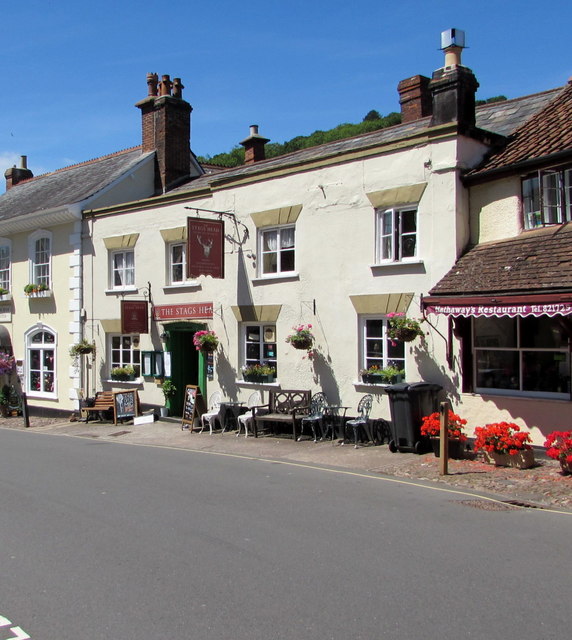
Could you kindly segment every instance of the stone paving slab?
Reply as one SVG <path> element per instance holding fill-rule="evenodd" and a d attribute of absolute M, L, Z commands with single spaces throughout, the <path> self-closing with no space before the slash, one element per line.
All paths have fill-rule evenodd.
<path fill-rule="evenodd" d="M 102 422 L 74 422 L 50 418 L 30 418 L 30 428 L 26 430 L 22 417 L 0 418 L 0 427 L 69 436 L 92 438 L 125 443 L 167 447 L 292 462 L 365 472 L 450 487 L 460 491 L 473 492 L 527 506 L 550 507 L 572 514 L 572 475 L 563 475 L 557 462 L 538 455 L 537 465 L 531 469 L 524 470 L 495 467 L 476 460 L 449 460 L 449 476 L 439 475 L 439 461 L 433 454 L 391 453 L 386 445 L 365 445 L 356 449 L 351 445 L 328 441 L 315 443 L 309 440 L 295 442 L 287 438 L 266 437 L 252 438 L 236 437 L 235 433 L 200 433 L 182 429 L 176 419 L 162 419 L 153 423 L 134 425 L 131 420 L 118 425 Z"/>

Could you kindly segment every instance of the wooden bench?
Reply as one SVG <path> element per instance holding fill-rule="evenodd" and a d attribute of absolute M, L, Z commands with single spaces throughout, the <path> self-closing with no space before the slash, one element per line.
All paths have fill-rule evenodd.
<path fill-rule="evenodd" d="M 291 425 L 294 440 L 296 440 L 296 428 L 301 418 L 308 414 L 312 392 L 303 390 L 278 390 L 269 392 L 269 404 L 253 407 L 253 414 L 254 436 L 257 437 L 258 433 L 258 425 L 267 422 L 272 423 L 287 424 Z"/>
<path fill-rule="evenodd" d="M 116 423 L 115 419 L 114 402 L 114 395 L 112 391 L 102 391 L 96 393 L 94 406 L 85 406 L 81 409 L 86 412 L 86 423 L 88 423 L 91 412 L 100 414 L 99 418 L 101 421 L 101 413 L 112 411 L 114 415 L 114 423 Z"/>

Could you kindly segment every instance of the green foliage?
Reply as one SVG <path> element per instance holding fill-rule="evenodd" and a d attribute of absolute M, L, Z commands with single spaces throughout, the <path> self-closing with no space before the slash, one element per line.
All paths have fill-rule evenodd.
<path fill-rule="evenodd" d="M 372 110 L 366 116 L 363 122 L 357 124 L 343 123 L 332 129 L 326 131 L 318 130 L 308 136 L 298 136 L 283 143 L 268 143 L 265 148 L 266 158 L 274 158 L 303 149 L 313 147 L 335 141 L 352 137 L 380 129 L 400 124 L 401 120 L 401 114 L 394 112 L 384 117 L 372 118 L 370 114 L 380 115 L 377 111 Z M 200 163 L 215 164 L 227 167 L 235 167 L 244 164 L 244 148 L 236 147 L 228 153 L 223 153 L 212 156 L 197 156 Z"/>
<path fill-rule="evenodd" d="M 382 119 L 382 117 L 377 110 L 371 110 L 364 116 L 363 120 L 364 122 L 369 121 L 373 121 Z"/>
<path fill-rule="evenodd" d="M 475 105 L 478 106 L 488 104 L 505 101 L 507 100 L 507 97 L 503 95 L 498 95 L 500 96 L 496 96 L 489 98 L 475 101 Z"/>

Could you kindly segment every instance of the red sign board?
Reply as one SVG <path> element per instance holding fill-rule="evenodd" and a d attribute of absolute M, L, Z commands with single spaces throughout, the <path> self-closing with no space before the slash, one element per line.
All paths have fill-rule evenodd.
<path fill-rule="evenodd" d="M 137 333 L 148 333 L 148 305 L 147 301 L 127 301 L 123 300 L 121 303 L 121 321 L 122 333 L 126 334 Z"/>
<path fill-rule="evenodd" d="M 153 319 L 156 320 L 195 319 L 213 319 L 213 302 L 203 302 L 205 303 L 187 304 L 159 305 L 153 306 Z"/>
<path fill-rule="evenodd" d="M 209 220 L 197 218 L 187 218 L 187 277 L 192 278 L 202 275 L 211 276 L 215 278 L 224 278 L 224 220 Z"/>

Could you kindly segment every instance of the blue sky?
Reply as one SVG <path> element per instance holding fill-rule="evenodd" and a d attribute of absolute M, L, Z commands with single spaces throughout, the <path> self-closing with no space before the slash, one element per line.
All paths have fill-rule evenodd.
<path fill-rule="evenodd" d="M 270 0 L 170 0 L 164 1 L 100 0 L 96 4 L 82 0 L 29 0 L 24 3 L 4 3 L 0 32 L 4 81 L 0 133 L 0 170 L 19 163 L 19 155 L 25 155 L 35 175 L 140 144 L 140 112 L 133 105 L 147 95 L 146 72 L 182 77 L 185 98 L 193 105 L 191 149 L 200 156 L 229 150 L 248 135 L 249 124 L 260 124 L 260 133 L 276 143 L 348 122 L 359 122 L 371 108 L 383 114 L 399 110 L 397 82 L 414 74 L 429 75 L 443 64 L 439 32 L 452 27 L 465 30 L 468 48 L 463 55 L 463 64 L 473 69 L 480 84 L 478 97 L 484 98 L 500 94 L 515 97 L 562 86 L 572 74 L 569 33 L 572 15 L 571 0 L 552 0 L 546 4 L 524 0 L 351 0 L 292 0 L 285 2 Z"/>

